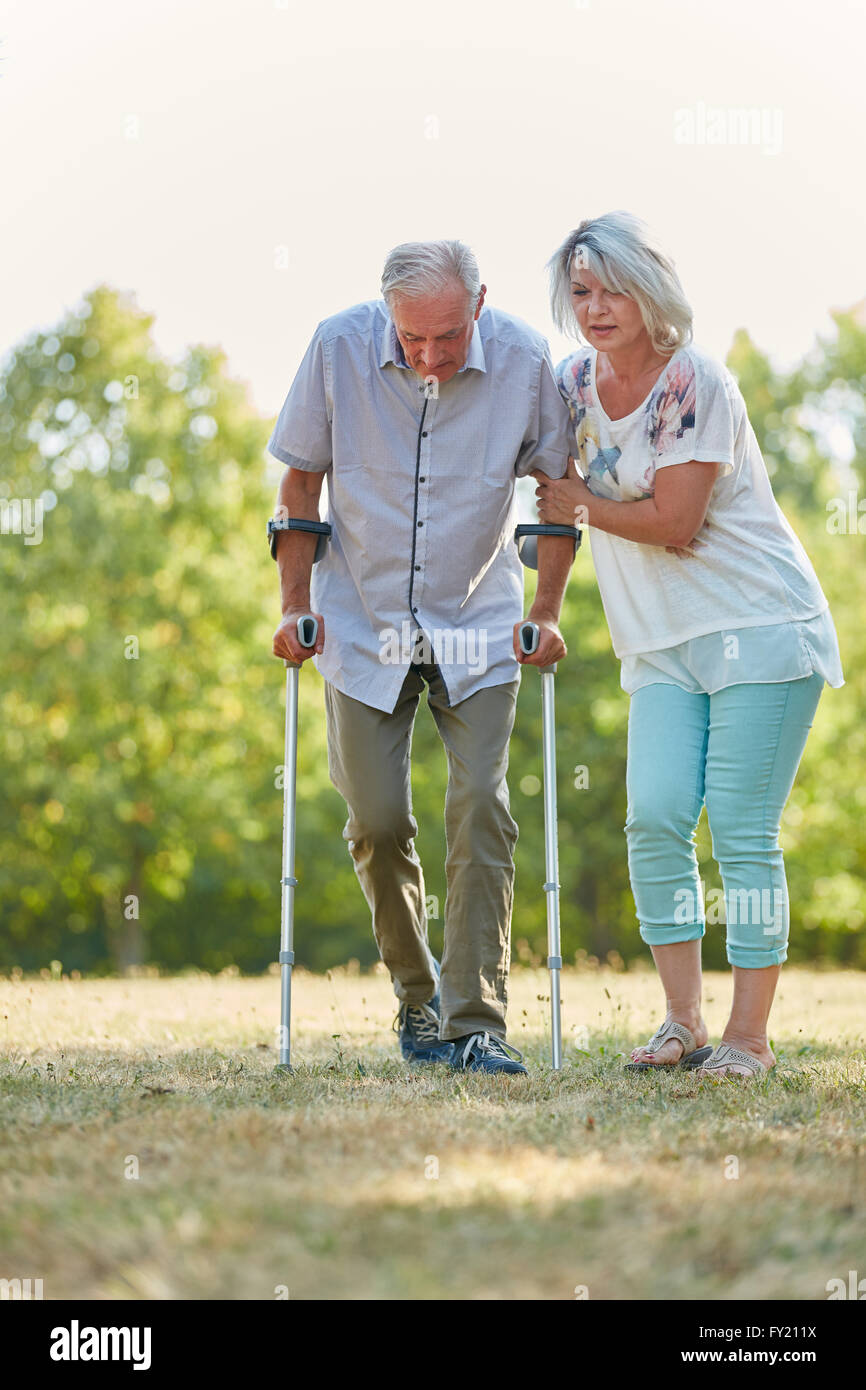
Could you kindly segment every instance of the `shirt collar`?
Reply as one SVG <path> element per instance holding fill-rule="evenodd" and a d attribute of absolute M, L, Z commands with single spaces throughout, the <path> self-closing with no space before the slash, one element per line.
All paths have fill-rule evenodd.
<path fill-rule="evenodd" d="M 387 312 L 382 333 L 379 367 L 384 367 L 389 363 L 411 370 L 406 360 L 392 320 Z M 470 369 L 486 372 L 486 365 L 481 335 L 479 329 L 479 320 L 475 320 L 467 358 L 457 375 Z"/>

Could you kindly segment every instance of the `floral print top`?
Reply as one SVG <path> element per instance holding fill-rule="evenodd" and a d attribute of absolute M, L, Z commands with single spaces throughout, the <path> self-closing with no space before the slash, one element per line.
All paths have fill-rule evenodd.
<path fill-rule="evenodd" d="M 679 461 L 685 445 L 687 453 L 695 426 L 696 370 L 690 355 L 684 350 L 674 353 L 641 406 L 622 419 L 611 421 L 599 403 L 595 388 L 596 352 L 586 348 L 559 364 L 556 374 L 559 387 L 569 408 L 575 432 L 578 465 L 592 491 L 621 500 L 634 500 L 653 496 L 655 473 L 659 462 Z"/>

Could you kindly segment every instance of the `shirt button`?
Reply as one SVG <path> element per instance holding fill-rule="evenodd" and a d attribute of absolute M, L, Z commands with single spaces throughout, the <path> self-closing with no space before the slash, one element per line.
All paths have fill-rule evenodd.
<path fill-rule="evenodd" d="M 420 478 L 419 476 L 419 482 L 422 483 L 426 481 L 426 477 L 425 476 L 421 476 Z"/>
<path fill-rule="evenodd" d="M 417 524 L 419 529 L 420 528 L 423 527 L 423 521 L 419 521 Z"/>
<path fill-rule="evenodd" d="M 416 572 L 420 571 L 421 567 L 420 565 L 415 565 L 415 567 L 414 567 Z"/>
<path fill-rule="evenodd" d="M 428 435 L 428 431 L 422 431 L 422 437 L 427 437 Z"/>
<path fill-rule="evenodd" d="M 413 610 L 413 614 L 417 614 L 418 610 L 418 608 L 417 607 L 413 607 L 412 612 Z"/>

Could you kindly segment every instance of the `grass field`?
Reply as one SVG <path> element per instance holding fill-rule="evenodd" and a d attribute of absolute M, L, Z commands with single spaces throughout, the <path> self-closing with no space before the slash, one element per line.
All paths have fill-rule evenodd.
<path fill-rule="evenodd" d="M 563 985 L 566 1062 L 560 1076 L 547 1068 L 545 973 L 514 969 L 511 986 L 510 1038 L 530 1060 L 530 1079 L 456 1075 L 443 1068 L 408 1070 L 390 1030 L 396 1004 L 384 974 L 295 975 L 294 1078 L 273 1073 L 279 979 L 195 976 L 128 980 L 0 980 L 0 1278 L 42 1278 L 45 1299 L 273 1299 L 281 1288 L 293 1299 L 575 1299 L 766 1299 L 823 1300 L 828 1279 L 866 1272 L 866 975 L 793 969 L 783 973 L 771 1034 L 780 1064 L 767 1081 L 714 1083 L 678 1074 L 626 1077 L 620 1053 L 649 1036 L 658 1020 L 659 987 L 651 972 L 565 972 Z M 714 1039 L 724 1022 L 730 977 L 706 976 L 706 1016 Z"/>

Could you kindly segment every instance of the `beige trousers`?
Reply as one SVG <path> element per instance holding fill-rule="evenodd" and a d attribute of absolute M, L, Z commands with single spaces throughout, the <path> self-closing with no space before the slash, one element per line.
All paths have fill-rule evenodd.
<path fill-rule="evenodd" d="M 419 829 L 411 811 L 410 748 L 414 719 L 425 680 L 429 688 L 428 703 L 447 753 L 448 779 L 445 807 L 447 893 L 441 973 L 441 1037 L 447 1040 L 486 1030 L 504 1040 L 514 872 L 513 853 L 519 830 L 510 813 L 506 777 L 509 741 L 514 721 L 519 679 L 479 691 L 451 707 L 437 666 L 410 665 L 395 709 L 389 714 L 349 697 L 325 681 L 330 779 L 347 802 L 348 818 L 344 832 L 360 884 L 371 911 L 374 936 L 399 1000 L 412 1004 L 429 1001 L 437 987 L 428 942 L 423 870 L 412 840 Z"/>

